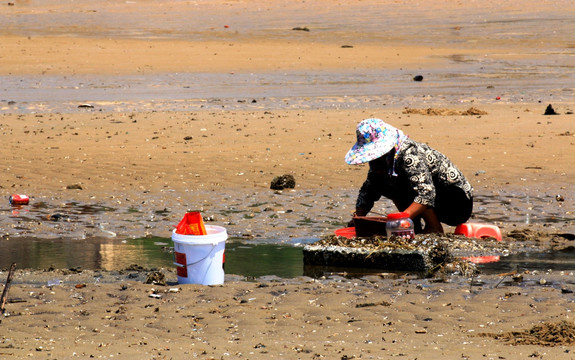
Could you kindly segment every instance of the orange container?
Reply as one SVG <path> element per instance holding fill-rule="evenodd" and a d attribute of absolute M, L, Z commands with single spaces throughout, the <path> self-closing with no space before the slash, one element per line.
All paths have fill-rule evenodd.
<path fill-rule="evenodd" d="M 467 257 L 461 258 L 475 264 L 485 264 L 490 263 L 497 262 L 500 260 L 500 256 L 479 256 L 475 257 Z"/>
<path fill-rule="evenodd" d="M 501 231 L 498 226 L 489 224 L 469 223 L 465 223 L 457 226 L 454 232 L 455 235 L 463 235 L 467 237 L 478 238 L 486 238 L 490 237 L 494 238 L 498 241 L 502 241 L 502 236 Z"/>
<path fill-rule="evenodd" d="M 183 218 L 177 226 L 176 231 L 177 234 L 186 235 L 205 235 L 207 234 L 203 220 L 200 212 L 190 212 L 185 214 Z"/>
<path fill-rule="evenodd" d="M 351 238 L 356 237 L 356 231 L 355 227 L 346 227 L 348 228 L 343 228 L 335 230 L 334 233 L 335 235 L 345 237 L 347 238 Z"/>

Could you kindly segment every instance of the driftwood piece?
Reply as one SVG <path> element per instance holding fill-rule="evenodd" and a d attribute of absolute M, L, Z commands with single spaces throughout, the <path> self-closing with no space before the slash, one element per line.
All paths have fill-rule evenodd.
<path fill-rule="evenodd" d="M 10 287 L 11 281 L 16 265 L 15 263 L 12 263 L 6 280 L 6 283 L 3 290 L 2 295 L 0 299 L 0 314 L 4 315 L 5 309 L 5 305 L 7 300 L 8 292 Z M 1 323 L 1 318 L 0 321 Z"/>

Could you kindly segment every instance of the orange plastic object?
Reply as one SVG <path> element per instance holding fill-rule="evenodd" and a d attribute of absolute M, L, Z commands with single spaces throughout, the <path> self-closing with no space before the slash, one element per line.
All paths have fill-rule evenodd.
<path fill-rule="evenodd" d="M 502 241 L 502 236 L 501 231 L 498 226 L 489 224 L 469 223 L 465 223 L 457 226 L 454 232 L 455 235 L 463 235 L 467 237 L 478 238 L 482 238 L 493 237 L 498 241 Z"/>
<path fill-rule="evenodd" d="M 348 228 L 343 228 L 335 230 L 335 235 L 340 236 L 346 237 L 347 238 L 351 238 L 356 237 L 356 232 L 355 227 L 346 227 Z"/>
<path fill-rule="evenodd" d="M 478 256 L 474 257 L 465 257 L 461 259 L 466 260 L 472 263 L 479 264 L 483 264 L 497 262 L 500 260 L 500 256 Z"/>
<path fill-rule="evenodd" d="M 183 218 L 177 226 L 176 229 L 176 233 L 183 235 L 207 235 L 202 216 L 199 212 L 190 212 L 185 214 Z"/>

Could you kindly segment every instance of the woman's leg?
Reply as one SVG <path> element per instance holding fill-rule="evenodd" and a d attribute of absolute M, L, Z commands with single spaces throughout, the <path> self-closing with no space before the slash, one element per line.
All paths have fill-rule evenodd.
<path fill-rule="evenodd" d="M 466 222 L 471 216 L 473 205 L 473 199 L 468 199 L 464 191 L 458 188 L 454 188 L 452 189 L 437 189 L 435 204 L 435 212 L 440 222 L 447 224 L 451 226 L 456 226 Z"/>
<path fill-rule="evenodd" d="M 439 219 L 433 208 L 428 208 L 422 213 L 422 217 L 425 222 L 425 226 L 422 233 L 438 233 L 443 234 L 444 232 L 443 228 Z"/>

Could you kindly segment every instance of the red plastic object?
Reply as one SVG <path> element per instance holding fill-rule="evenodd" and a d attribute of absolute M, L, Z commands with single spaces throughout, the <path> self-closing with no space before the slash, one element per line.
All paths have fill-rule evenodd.
<path fill-rule="evenodd" d="M 395 220 L 407 218 L 409 217 L 408 213 L 404 212 L 400 212 L 396 213 L 391 213 L 387 215 L 387 219 L 390 220 Z"/>
<path fill-rule="evenodd" d="M 455 235 L 463 235 L 467 237 L 478 238 L 484 238 L 493 237 L 498 241 L 502 241 L 502 236 L 501 231 L 498 226 L 489 224 L 469 223 L 465 223 L 457 226 L 454 232 Z"/>
<path fill-rule="evenodd" d="M 28 195 L 20 194 L 15 194 L 9 197 L 9 201 L 11 205 L 26 205 L 29 203 L 29 199 Z"/>
<path fill-rule="evenodd" d="M 466 260 L 472 263 L 479 264 L 483 264 L 497 262 L 500 260 L 500 256 L 478 256 L 474 257 L 465 257 L 461 259 Z"/>
<path fill-rule="evenodd" d="M 190 212 L 185 214 L 183 218 L 177 226 L 176 229 L 176 233 L 183 235 L 207 235 L 202 216 L 201 216 L 200 212 Z"/>
<path fill-rule="evenodd" d="M 335 230 L 335 235 L 340 236 L 346 237 L 347 238 L 351 238 L 356 237 L 356 234 L 355 227 L 346 227 L 348 228 L 343 228 Z"/>

